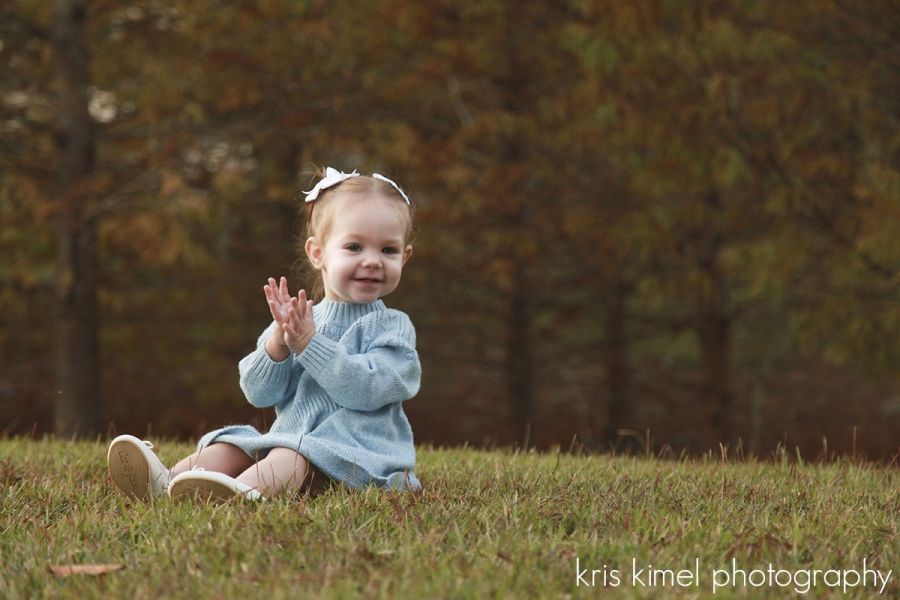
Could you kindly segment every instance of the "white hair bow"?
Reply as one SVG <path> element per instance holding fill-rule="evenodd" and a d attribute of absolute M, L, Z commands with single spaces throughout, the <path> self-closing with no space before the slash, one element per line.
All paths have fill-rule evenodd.
<path fill-rule="evenodd" d="M 356 170 L 348 174 L 339 171 L 331 167 L 327 167 L 325 177 L 316 184 L 312 190 L 306 192 L 305 202 L 310 202 L 316 200 L 321 191 L 334 186 L 351 177 L 359 176 Z M 390 179 L 379 174 L 375 173 L 372 177 L 387 182 L 395 188 L 409 205 L 411 204 L 408 196 L 395 182 Z"/>
<path fill-rule="evenodd" d="M 306 195 L 305 202 L 310 202 L 317 199 L 319 192 L 323 190 L 331 187 L 351 177 L 360 176 L 355 170 L 349 174 L 338 171 L 330 167 L 326 167 L 326 176 L 315 185 L 313 189 L 308 192 L 304 192 Z"/>

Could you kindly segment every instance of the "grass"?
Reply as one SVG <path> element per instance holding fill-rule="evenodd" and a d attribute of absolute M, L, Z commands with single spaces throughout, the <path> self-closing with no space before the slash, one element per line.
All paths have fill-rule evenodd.
<path fill-rule="evenodd" d="M 315 500 L 276 498 L 265 503 L 131 502 L 114 490 L 105 471 L 106 443 L 0 438 L 0 598 L 444 598 L 749 598 L 770 597 L 861 598 L 879 594 L 881 582 L 842 589 L 863 566 L 889 576 L 883 596 L 896 598 L 900 592 L 899 472 L 895 467 L 840 460 L 826 464 L 807 464 L 786 456 L 775 462 L 655 459 L 463 449 L 420 449 L 418 473 L 426 488 L 420 495 L 399 495 L 371 490 L 329 493 Z M 54 576 L 51 565 L 124 564 L 124 569 L 103 575 Z M 168 464 L 192 451 L 188 444 L 158 443 L 159 456 Z M 733 568 L 749 573 L 750 582 L 720 585 Z M 817 585 L 802 595 L 804 578 L 818 568 Z"/>

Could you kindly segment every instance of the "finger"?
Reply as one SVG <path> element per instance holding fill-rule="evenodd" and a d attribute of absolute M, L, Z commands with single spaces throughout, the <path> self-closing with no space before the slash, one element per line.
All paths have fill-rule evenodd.
<path fill-rule="evenodd" d="M 268 299 L 273 301 L 277 304 L 282 304 L 284 300 L 279 287 L 279 283 L 273 278 L 269 278 L 267 288 L 266 294 Z"/>
<path fill-rule="evenodd" d="M 306 308 L 305 303 L 301 303 L 298 298 L 291 298 L 291 302 L 290 300 L 292 310 L 296 311 L 296 312 L 301 321 L 305 314 L 305 310 Z"/>
<path fill-rule="evenodd" d="M 286 331 L 290 330 L 291 334 L 295 335 L 299 334 L 301 327 L 301 320 L 297 312 L 294 307 L 290 307 L 292 308 L 288 311 L 288 316 L 287 323 L 285 327 Z"/>
<path fill-rule="evenodd" d="M 283 323 L 283 319 L 280 315 L 277 304 L 273 301 L 269 301 L 268 306 L 269 304 L 270 311 L 275 322 L 277 326 L 281 326 Z"/>
<path fill-rule="evenodd" d="M 305 305 L 300 305 L 296 298 L 291 298 L 291 305 L 289 313 L 293 324 L 299 332 L 300 325 L 305 316 Z"/>
<path fill-rule="evenodd" d="M 297 299 L 297 303 L 301 310 L 301 319 L 306 320 L 311 314 L 311 304 L 309 301 L 305 290 L 301 289 L 298 293 Z"/>
<path fill-rule="evenodd" d="M 285 303 L 289 297 L 290 298 L 286 277 L 282 276 L 280 282 L 280 292 Z"/>

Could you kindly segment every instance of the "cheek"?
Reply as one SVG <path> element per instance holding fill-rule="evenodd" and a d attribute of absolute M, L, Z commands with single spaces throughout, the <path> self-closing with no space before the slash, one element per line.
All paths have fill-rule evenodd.
<path fill-rule="evenodd" d="M 403 265 L 402 261 L 392 261 L 386 268 L 395 276 L 399 276 L 402 270 Z"/>
<path fill-rule="evenodd" d="M 345 272 L 354 270 L 355 266 L 352 260 L 349 260 L 345 257 L 337 257 L 328 263 L 328 268 L 335 272 Z"/>

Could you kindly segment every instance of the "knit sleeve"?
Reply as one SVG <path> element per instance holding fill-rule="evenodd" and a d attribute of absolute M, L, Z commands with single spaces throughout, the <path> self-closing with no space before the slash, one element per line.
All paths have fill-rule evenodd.
<path fill-rule="evenodd" d="M 258 341 L 256 350 L 241 360 L 239 364 L 240 386 L 250 404 L 259 408 L 273 406 L 281 403 L 292 397 L 296 388 L 296 380 L 299 375 L 292 353 L 282 362 L 275 362 L 268 354 L 265 348 L 265 344 L 274 327 L 274 323 L 263 332 Z"/>
<path fill-rule="evenodd" d="M 358 321 L 337 343 L 316 333 L 298 360 L 310 375 L 337 404 L 349 409 L 364 411 L 373 411 L 389 404 L 411 399 L 420 390 L 421 366 L 415 347 L 415 331 L 409 319 L 404 313 L 392 309 L 370 314 Z"/>

